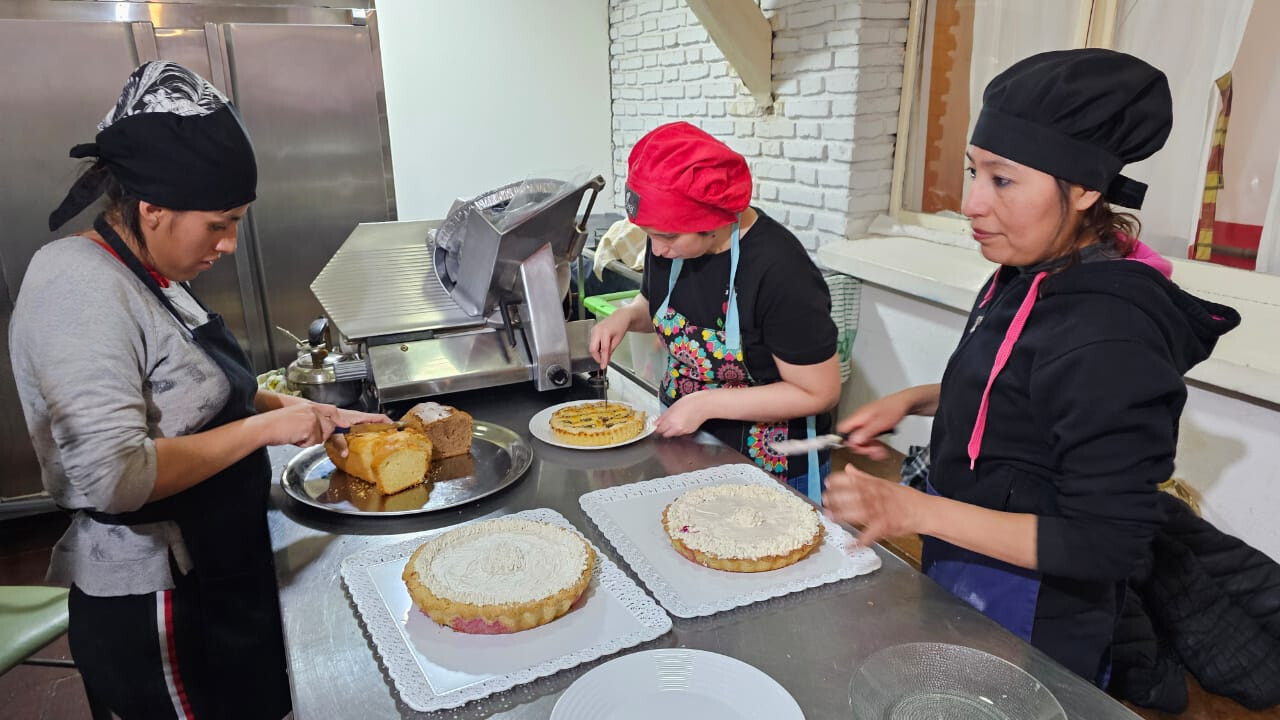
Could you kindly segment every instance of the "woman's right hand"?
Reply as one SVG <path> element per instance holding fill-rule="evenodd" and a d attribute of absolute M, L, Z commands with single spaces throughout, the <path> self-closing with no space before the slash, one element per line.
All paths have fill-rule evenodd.
<path fill-rule="evenodd" d="M 887 447 L 875 438 L 880 435 L 893 429 L 911 412 L 911 405 L 908 399 L 900 392 L 879 399 L 863 406 L 837 424 L 837 430 L 849 434 L 845 444 L 854 452 L 880 461 L 890 456 Z"/>
<path fill-rule="evenodd" d="M 328 439 L 335 427 L 340 426 L 340 410 L 334 406 L 308 402 L 287 405 L 281 408 L 257 415 L 251 418 L 261 429 L 264 446 L 286 445 L 291 444 L 302 447 L 318 444 Z"/>
<path fill-rule="evenodd" d="M 591 330 L 589 347 L 593 358 L 597 361 L 602 369 L 607 367 L 612 355 L 629 330 L 630 320 L 626 315 L 626 308 L 624 307 L 596 323 Z"/>
<path fill-rule="evenodd" d="M 890 456 L 887 447 L 875 438 L 893 429 L 908 415 L 918 415 L 931 416 L 935 414 L 940 397 L 940 384 L 932 384 L 911 387 L 865 405 L 837 424 L 837 431 L 849 434 L 845 444 L 855 452 L 880 461 Z"/>

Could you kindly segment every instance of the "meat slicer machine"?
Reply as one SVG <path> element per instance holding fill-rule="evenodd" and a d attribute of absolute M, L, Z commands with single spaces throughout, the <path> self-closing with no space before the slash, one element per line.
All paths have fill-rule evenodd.
<path fill-rule="evenodd" d="M 513 183 L 466 201 L 455 202 L 444 220 L 364 223 L 357 226 L 310 286 L 347 356 L 360 359 L 336 364 L 336 382 L 366 378 L 379 405 L 446 393 L 530 381 L 541 391 L 569 387 L 574 374 L 596 369 L 589 351 L 589 333 L 594 320 L 568 320 L 564 306 L 570 283 L 570 266 L 584 247 L 588 217 L 605 180 L 598 176 L 582 184 L 540 179 Z M 585 210 L 577 216 L 586 196 Z"/>

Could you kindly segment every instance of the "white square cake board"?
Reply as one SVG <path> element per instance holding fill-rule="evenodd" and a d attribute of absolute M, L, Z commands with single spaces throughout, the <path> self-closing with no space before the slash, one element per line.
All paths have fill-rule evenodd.
<path fill-rule="evenodd" d="M 373 641 L 375 648 L 403 701 L 413 709 L 425 712 L 455 707 L 659 637 L 671 629 L 671 618 L 596 547 L 597 566 L 582 599 L 569 613 L 545 625 L 517 633 L 494 635 L 465 634 L 440 626 L 414 606 L 401 575 L 409 556 L 430 537 L 460 526 L 423 533 L 417 538 L 355 553 L 342 561 L 341 576 Z M 514 516 L 575 529 L 562 515 L 548 508 L 516 512 Z"/>
<path fill-rule="evenodd" d="M 848 532 L 819 514 L 826 535 L 818 549 L 795 564 L 776 570 L 758 573 L 735 573 L 706 568 L 683 557 L 672 546 L 662 525 L 662 510 L 681 495 L 695 487 L 725 483 L 779 485 L 777 480 L 751 464 L 731 464 L 594 491 L 581 496 L 579 504 L 664 608 L 680 618 L 704 616 L 872 572 L 882 566 L 879 556 L 870 548 L 861 548 L 850 554 L 845 546 L 854 539 Z"/>

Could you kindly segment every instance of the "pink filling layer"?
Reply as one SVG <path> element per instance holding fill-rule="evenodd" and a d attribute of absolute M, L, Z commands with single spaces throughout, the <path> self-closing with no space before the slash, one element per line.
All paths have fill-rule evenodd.
<path fill-rule="evenodd" d="M 507 626 L 500 622 L 496 621 L 490 623 L 480 618 L 465 620 L 461 618 L 456 618 L 451 622 L 451 627 L 457 631 L 472 634 L 503 634 L 512 632 Z"/>

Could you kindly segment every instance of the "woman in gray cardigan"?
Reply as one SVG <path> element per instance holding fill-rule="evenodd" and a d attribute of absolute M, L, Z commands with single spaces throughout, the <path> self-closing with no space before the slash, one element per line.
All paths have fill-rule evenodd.
<path fill-rule="evenodd" d="M 70 527 L 54 548 L 48 580 L 71 587 L 69 640 L 87 689 L 122 717 L 282 717 L 291 709 L 266 514 L 270 477 L 266 445 L 322 443 L 337 427 L 387 419 L 259 390 L 247 357 L 223 324 L 183 285 L 236 248 L 237 226 L 257 192 L 254 152 L 232 105 L 208 82 L 174 62 L 150 62 L 135 70 L 92 143 L 74 146 L 71 157 L 95 159 L 49 219 L 55 230 L 105 194 L 108 206 L 89 229 L 52 242 L 32 257 L 10 326 L 12 364 L 30 433 L 42 467 L 44 485 L 60 506 L 74 513 Z"/>

